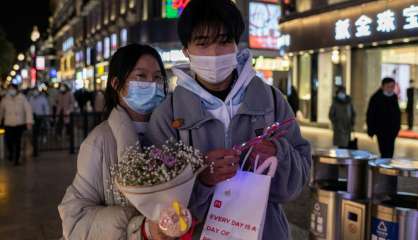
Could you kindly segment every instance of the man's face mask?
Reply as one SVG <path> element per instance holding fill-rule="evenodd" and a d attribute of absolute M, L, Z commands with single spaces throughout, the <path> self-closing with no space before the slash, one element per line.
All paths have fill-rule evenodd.
<path fill-rule="evenodd" d="M 215 56 L 204 56 L 194 55 L 189 53 L 190 63 L 191 70 L 195 73 L 201 78 L 209 83 L 216 84 L 221 82 L 225 80 L 233 71 L 237 65 L 237 52 L 232 53 L 223 55 Z"/>

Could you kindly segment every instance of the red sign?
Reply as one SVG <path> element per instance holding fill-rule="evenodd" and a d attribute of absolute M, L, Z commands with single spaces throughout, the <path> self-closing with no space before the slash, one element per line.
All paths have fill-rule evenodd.
<path fill-rule="evenodd" d="M 250 2 L 250 15 L 249 22 L 250 20 L 249 33 L 249 42 L 250 48 L 261 49 L 268 49 L 279 50 L 279 39 L 280 35 L 279 26 L 279 19 L 281 15 L 281 10 L 279 5 L 274 4 L 270 4 L 258 2 Z"/>
<path fill-rule="evenodd" d="M 221 208 L 222 206 L 222 201 L 216 200 L 214 202 L 214 207 L 217 208 Z"/>
<path fill-rule="evenodd" d="M 32 87 L 35 86 L 36 82 L 36 78 L 37 72 L 35 68 L 33 66 L 30 70 L 31 81 L 31 85 Z"/>

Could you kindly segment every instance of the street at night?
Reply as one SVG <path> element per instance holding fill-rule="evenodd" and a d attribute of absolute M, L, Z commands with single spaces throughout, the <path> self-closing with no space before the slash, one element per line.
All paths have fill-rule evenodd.
<path fill-rule="evenodd" d="M 0 240 L 94 240 L 98 239 L 163 240 L 418 240 L 418 0 L 50 0 L 28 1 L 15 0 L 1 10 L 13 13 L 0 15 Z"/>

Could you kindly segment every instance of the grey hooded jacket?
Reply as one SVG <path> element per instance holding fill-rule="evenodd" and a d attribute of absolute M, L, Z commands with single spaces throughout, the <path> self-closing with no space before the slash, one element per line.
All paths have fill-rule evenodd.
<path fill-rule="evenodd" d="M 170 138 L 179 139 L 177 130 L 171 127 L 174 119 L 183 119 L 183 124 L 179 130 L 189 132 L 192 145 L 203 152 L 209 151 L 221 148 L 229 148 L 236 144 L 240 144 L 256 136 L 256 132 L 270 124 L 266 117 L 276 110 L 275 121 L 282 121 L 294 117 L 292 110 L 280 92 L 275 89 L 273 94 L 272 88 L 257 77 L 253 77 L 245 90 L 241 104 L 237 112 L 232 118 L 227 129 L 224 124 L 213 116 L 206 108 L 200 96 L 181 86 L 177 87 L 172 96 L 168 97 L 153 113 L 147 131 L 147 138 L 157 145 L 161 145 Z M 301 191 L 308 179 L 311 163 L 310 146 L 309 142 L 302 138 L 298 124 L 296 122 L 288 128 L 287 136 L 275 142 L 277 147 L 277 157 L 279 161 L 279 167 L 272 181 L 263 236 L 263 240 L 289 239 L 290 236 L 286 217 L 280 205 L 294 199 Z M 189 205 L 192 212 L 203 224 L 204 218 L 209 208 L 214 188 L 205 186 L 197 180 Z M 198 237 L 199 232 L 197 232 L 194 237 Z"/>

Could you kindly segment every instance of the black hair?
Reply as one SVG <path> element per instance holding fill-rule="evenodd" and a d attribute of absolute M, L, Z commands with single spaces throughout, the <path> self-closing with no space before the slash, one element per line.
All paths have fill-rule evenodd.
<path fill-rule="evenodd" d="M 9 86 L 15 89 L 16 90 L 18 90 L 18 85 L 16 84 L 10 84 Z"/>
<path fill-rule="evenodd" d="M 126 46 L 119 48 L 112 57 L 110 61 L 109 68 L 108 79 L 106 87 L 104 94 L 105 98 L 105 115 L 108 116 L 113 109 L 119 104 L 119 93 L 125 85 L 127 78 L 134 68 L 136 64 L 141 57 L 145 55 L 149 55 L 155 58 L 158 63 L 159 64 L 164 81 L 164 89 L 166 92 L 167 86 L 167 76 L 162 59 L 158 52 L 152 47 L 148 45 L 131 44 Z M 115 79 L 115 86 L 112 85 L 112 79 Z"/>
<path fill-rule="evenodd" d="M 390 83 L 395 83 L 395 80 L 393 78 L 389 77 L 385 77 L 384 79 L 383 77 L 381 84 L 382 86 Z"/>
<path fill-rule="evenodd" d="M 336 94 L 341 93 L 339 92 L 344 92 L 345 93 L 346 92 L 346 88 L 344 86 L 340 85 L 341 86 L 337 86 L 336 90 Z"/>
<path fill-rule="evenodd" d="M 191 0 L 190 2 L 183 11 L 178 21 L 177 29 L 180 40 L 185 48 L 190 42 L 197 41 L 207 44 L 218 42 L 230 42 L 234 41 L 237 45 L 240 40 L 241 36 L 245 29 L 245 26 L 243 18 L 235 3 L 230 0 Z M 211 39 L 200 39 L 197 37 L 209 35 Z"/>

